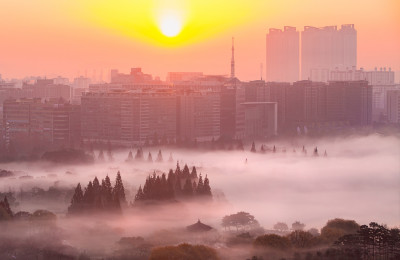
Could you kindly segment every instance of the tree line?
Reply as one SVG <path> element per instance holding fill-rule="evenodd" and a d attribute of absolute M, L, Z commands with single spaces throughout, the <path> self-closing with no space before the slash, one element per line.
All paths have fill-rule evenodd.
<path fill-rule="evenodd" d="M 154 173 L 154 174 L 147 177 L 144 186 L 140 186 L 135 198 L 135 203 L 139 203 L 143 201 L 156 200 L 170 200 L 179 199 L 202 198 L 211 198 L 212 196 L 210 184 L 207 174 L 203 181 L 202 175 L 197 176 L 197 171 L 195 166 L 193 166 L 191 172 L 186 163 L 182 170 L 181 170 L 178 162 L 175 171 L 170 169 L 167 177 L 164 172 L 161 176 Z"/>
<path fill-rule="evenodd" d="M 103 179 L 101 180 L 101 184 L 96 176 L 93 181 L 94 182 L 90 181 L 83 191 L 80 183 L 78 183 L 71 201 L 71 204 L 68 209 L 68 214 L 72 215 L 76 214 L 96 212 L 121 213 L 121 204 L 126 204 L 125 192 L 121 176 L 118 170 L 114 187 L 112 187 L 110 179 L 108 175 Z"/>

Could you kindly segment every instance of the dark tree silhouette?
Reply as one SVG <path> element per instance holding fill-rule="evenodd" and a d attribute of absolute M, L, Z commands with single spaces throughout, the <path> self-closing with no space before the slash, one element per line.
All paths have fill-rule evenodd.
<path fill-rule="evenodd" d="M 117 173 L 115 185 L 113 191 L 113 193 L 114 197 L 118 199 L 120 204 L 126 204 L 126 200 L 125 191 L 122 180 L 119 170 Z"/>
<path fill-rule="evenodd" d="M 253 140 L 252 144 L 250 152 L 251 151 L 252 152 L 256 152 L 255 143 Z"/>
<path fill-rule="evenodd" d="M 125 192 L 120 172 L 118 172 L 116 178 L 116 183 L 113 189 L 109 176 L 102 180 L 100 185 L 99 181 L 96 176 L 93 181 L 89 181 L 84 193 L 83 194 L 82 189 L 79 182 L 76 188 L 71 201 L 71 204 L 68 208 L 68 214 L 70 215 L 86 213 L 104 212 L 109 213 L 121 213 L 121 203 L 124 204 L 126 203 Z"/>
<path fill-rule="evenodd" d="M 152 156 L 151 152 L 149 152 L 147 160 L 149 162 L 153 162 Z"/>
<path fill-rule="evenodd" d="M 133 160 L 133 155 L 131 149 L 128 154 L 128 156 L 126 160 L 126 162 L 132 162 Z"/>
<path fill-rule="evenodd" d="M 289 230 L 289 228 L 287 224 L 282 222 L 280 222 L 276 223 L 273 227 L 276 231 L 277 230 L 281 232 L 284 232 Z"/>
<path fill-rule="evenodd" d="M 163 162 L 163 159 L 161 150 L 159 150 L 156 160 L 156 162 Z"/>
<path fill-rule="evenodd" d="M 167 200 L 197 198 L 211 198 L 212 195 L 208 177 L 207 176 L 203 183 L 202 175 L 198 179 L 196 169 L 194 166 L 191 174 L 188 165 L 184 166 L 183 170 L 180 169 L 179 163 L 177 163 L 175 171 L 170 169 L 167 176 L 165 173 L 159 175 L 153 174 L 147 177 L 144 186 L 143 184 L 143 189 L 140 187 L 135 197 L 135 202 L 141 203 L 141 201 L 156 200 Z"/>

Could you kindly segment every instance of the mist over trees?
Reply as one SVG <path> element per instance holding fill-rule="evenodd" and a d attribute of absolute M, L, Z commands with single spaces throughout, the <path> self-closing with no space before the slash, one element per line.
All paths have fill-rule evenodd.
<path fill-rule="evenodd" d="M 105 213 L 114 213 L 121 214 L 121 204 L 126 204 L 125 192 L 120 172 L 118 172 L 116 178 L 114 187 L 112 187 L 110 179 L 107 174 L 104 180 L 103 178 L 100 183 L 96 176 L 93 181 L 94 182 L 90 181 L 83 192 L 82 188 L 79 182 L 77 186 L 76 186 L 74 194 L 71 201 L 71 204 L 68 208 L 68 214 L 70 215 L 86 213 L 102 212 Z"/>
<path fill-rule="evenodd" d="M 151 201 L 181 200 L 200 199 L 212 199 L 212 194 L 209 180 L 207 174 L 203 181 L 203 175 L 197 175 L 197 171 L 195 166 L 193 166 L 191 171 L 186 164 L 182 170 L 181 170 L 178 162 L 174 172 L 171 168 L 168 173 L 168 176 L 164 173 L 160 175 L 154 174 L 147 177 L 144 185 L 139 187 L 138 191 L 135 197 L 134 205 L 138 205 L 142 202 Z"/>

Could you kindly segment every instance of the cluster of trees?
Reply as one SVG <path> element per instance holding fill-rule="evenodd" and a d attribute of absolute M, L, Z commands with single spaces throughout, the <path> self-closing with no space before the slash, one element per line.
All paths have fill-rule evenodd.
<path fill-rule="evenodd" d="M 135 197 L 135 202 L 139 202 L 149 200 L 171 200 L 181 198 L 186 199 L 195 198 L 211 198 L 212 196 L 211 189 L 208 177 L 205 177 L 204 182 L 202 175 L 198 177 L 196 168 L 194 165 L 191 172 L 186 164 L 182 170 L 180 169 L 179 162 L 174 172 L 171 168 L 167 177 L 164 172 L 161 176 L 155 174 L 148 176 L 143 187 L 141 185 Z"/>
<path fill-rule="evenodd" d="M 275 153 L 277 152 L 277 149 L 275 145 L 271 148 L 268 147 L 263 144 L 261 144 L 259 151 L 262 153 L 270 152 Z M 253 140 L 250 150 L 251 152 L 256 153 L 257 151 L 255 142 Z M 316 146 L 314 149 L 313 156 L 317 157 L 319 156 L 318 149 Z M 301 152 L 305 155 L 307 155 L 307 151 L 304 145 Z M 325 149 L 323 157 L 327 157 L 327 151 Z M 284 147 L 281 151 L 285 153 L 286 153 L 286 149 Z M 294 148 L 293 150 L 294 154 L 296 151 Z"/>
<path fill-rule="evenodd" d="M 71 201 L 71 204 L 68 209 L 68 214 L 76 214 L 96 212 L 117 213 L 121 213 L 121 205 L 126 204 L 125 190 L 123 184 L 121 176 L 118 170 L 114 187 L 112 187 L 110 179 L 107 174 L 105 179 L 102 180 L 100 185 L 100 183 L 96 176 L 93 181 L 89 181 L 89 182 L 83 193 L 80 183 L 78 183 Z"/>
<path fill-rule="evenodd" d="M 364 225 L 360 226 L 353 220 L 334 219 L 329 221 L 321 230 L 321 234 L 301 230 L 292 228 L 293 231 L 285 235 L 271 234 L 265 234 L 254 239 L 252 244 L 258 249 L 269 249 L 264 252 L 263 256 L 271 256 L 271 250 L 274 252 L 281 252 L 278 259 L 290 257 L 288 254 L 293 254 L 293 259 L 371 259 L 400 259 L 400 229 L 391 229 L 373 222 L 368 226 Z M 287 230 L 287 225 L 284 223 L 276 223 L 276 229 L 283 230 Z M 258 256 L 251 259 L 263 259 Z"/>
<path fill-rule="evenodd" d="M 132 162 L 135 160 L 142 161 L 146 158 L 144 158 L 144 154 L 142 148 L 138 148 L 136 154 L 134 158 L 133 155 L 132 151 L 129 151 L 128 156 L 126 160 L 126 162 Z M 164 161 L 163 159 L 162 152 L 160 149 L 155 160 L 155 162 L 162 162 Z M 153 162 L 153 157 L 151 153 L 152 152 L 149 152 L 147 158 L 147 162 Z M 172 154 L 171 153 L 168 161 L 170 162 L 173 162 Z"/>
<path fill-rule="evenodd" d="M 353 259 L 400 259 L 400 230 L 396 228 L 392 229 L 389 229 L 383 225 L 380 225 L 372 221 L 369 226 L 365 225 L 360 226 L 359 230 L 354 234 L 350 234 L 342 236 L 335 242 L 335 246 L 339 254 L 347 258 L 354 257 Z"/>

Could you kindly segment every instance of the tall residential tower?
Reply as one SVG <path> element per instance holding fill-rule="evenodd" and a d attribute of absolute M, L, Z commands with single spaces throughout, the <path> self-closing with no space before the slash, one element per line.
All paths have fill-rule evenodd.
<path fill-rule="evenodd" d="M 271 28 L 266 37 L 266 77 L 267 81 L 284 82 L 294 82 L 299 80 L 299 33 L 295 27 L 285 26 L 284 30 Z"/>
<path fill-rule="evenodd" d="M 327 81 L 331 70 L 338 69 L 350 69 L 353 67 L 357 67 L 357 32 L 352 24 L 347 25 L 342 25 L 340 29 L 335 26 L 328 26 L 320 28 L 308 26 L 305 26 L 301 36 L 301 64 L 302 78 L 303 80 L 312 79 L 316 81 Z"/>

